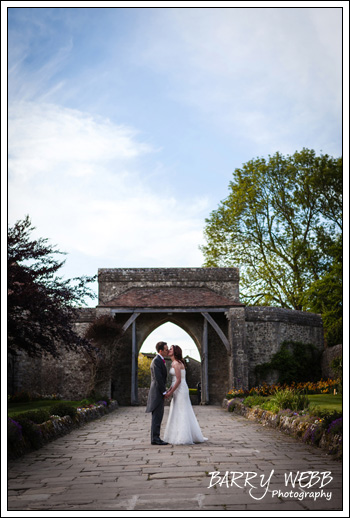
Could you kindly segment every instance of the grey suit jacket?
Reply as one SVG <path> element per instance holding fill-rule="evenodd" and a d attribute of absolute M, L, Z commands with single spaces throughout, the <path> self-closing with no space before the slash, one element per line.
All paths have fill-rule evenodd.
<path fill-rule="evenodd" d="M 157 353 L 157 355 L 152 361 L 150 369 L 151 371 L 151 383 L 149 392 L 148 397 L 146 412 L 152 412 L 159 404 L 164 403 L 164 398 L 163 394 L 166 390 L 167 370 L 165 365 L 163 362 L 161 357 Z"/>

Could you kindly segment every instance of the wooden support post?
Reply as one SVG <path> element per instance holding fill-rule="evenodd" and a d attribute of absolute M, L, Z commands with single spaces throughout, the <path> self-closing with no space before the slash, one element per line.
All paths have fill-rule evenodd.
<path fill-rule="evenodd" d="M 141 314 L 138 312 L 136 312 L 131 315 L 131 316 L 123 326 L 122 329 L 124 333 L 129 327 L 136 319 Z"/>
<path fill-rule="evenodd" d="M 137 339 L 136 330 L 136 322 L 135 319 L 132 323 L 132 369 L 131 392 L 131 405 L 139 405 L 138 396 L 138 378 L 137 374 L 138 368 Z"/>
<path fill-rule="evenodd" d="M 208 312 L 202 312 L 201 314 L 203 315 L 206 320 L 210 323 L 221 339 L 226 348 L 227 352 L 229 355 L 231 354 L 229 341 L 223 332 L 215 321 Z"/>
<path fill-rule="evenodd" d="M 202 406 L 209 403 L 209 393 L 208 370 L 208 323 L 206 317 L 203 320 L 203 327 L 202 350 L 202 378 L 201 401 Z"/>

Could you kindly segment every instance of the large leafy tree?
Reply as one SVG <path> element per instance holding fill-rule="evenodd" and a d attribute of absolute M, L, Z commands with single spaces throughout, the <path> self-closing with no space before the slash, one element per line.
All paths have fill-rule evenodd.
<path fill-rule="evenodd" d="M 323 297 L 322 313 L 330 312 L 335 302 L 338 321 L 341 310 L 342 174 L 342 159 L 325 155 L 317 156 L 313 150 L 304 149 L 291 155 L 285 156 L 278 153 L 266 159 L 258 158 L 248 162 L 234 172 L 229 187 L 229 194 L 210 215 L 206 220 L 205 235 L 207 243 L 202 248 L 205 258 L 205 266 L 240 266 L 242 300 L 248 304 L 273 305 L 300 310 L 318 310 L 322 306 L 317 296 Z"/>
<path fill-rule="evenodd" d="M 26 351 L 30 356 L 39 356 L 45 351 L 57 357 L 62 346 L 72 350 L 79 347 L 90 348 L 89 341 L 77 334 L 74 329 L 74 308 L 85 303 L 85 297 L 95 297 L 93 291 L 87 286 L 96 279 L 86 276 L 65 280 L 56 274 L 65 262 L 57 260 L 55 256 L 64 254 L 49 244 L 47 238 L 32 239 L 30 235 L 34 228 L 28 215 L 24 220 L 18 221 L 8 230 L 8 343 L 10 352 L 15 353 L 18 349 Z"/>

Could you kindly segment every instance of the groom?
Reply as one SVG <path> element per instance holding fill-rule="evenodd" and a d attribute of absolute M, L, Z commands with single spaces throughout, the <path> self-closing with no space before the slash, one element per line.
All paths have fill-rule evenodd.
<path fill-rule="evenodd" d="M 158 342 L 156 345 L 157 354 L 152 361 L 150 369 L 151 369 L 151 382 L 146 409 L 146 413 L 152 412 L 151 439 L 151 445 L 167 445 L 168 443 L 161 440 L 160 437 L 160 429 L 164 411 L 164 396 L 166 392 L 166 387 L 167 371 L 164 357 L 168 356 L 168 345 L 164 342 Z"/>

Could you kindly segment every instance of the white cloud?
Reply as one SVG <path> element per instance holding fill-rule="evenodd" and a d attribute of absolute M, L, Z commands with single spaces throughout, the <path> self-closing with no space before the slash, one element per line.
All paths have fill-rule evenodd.
<path fill-rule="evenodd" d="M 168 84 L 172 85 L 171 96 L 181 102 L 185 102 L 194 107 L 208 120 L 236 138 L 250 142 L 250 149 L 257 149 L 265 153 L 276 150 L 293 152 L 301 146 L 323 146 L 323 151 L 338 154 L 341 150 L 341 140 L 339 132 L 337 136 L 338 146 L 334 145 L 334 127 L 340 124 L 342 106 L 341 91 L 342 56 L 341 9 L 293 8 L 196 8 L 159 10 L 149 28 L 150 34 L 141 58 L 158 73 L 162 71 L 168 78 Z M 326 148 L 330 142 L 332 149 Z"/>
<path fill-rule="evenodd" d="M 94 261 L 99 267 L 114 266 L 200 266 L 203 260 L 197 246 L 202 242 L 204 218 L 208 212 L 207 200 L 177 200 L 168 192 L 162 192 L 150 184 L 148 173 L 142 166 L 142 157 L 156 152 L 139 140 L 136 131 L 122 126 L 117 126 L 108 121 L 95 119 L 78 111 L 65 109 L 55 106 L 30 103 L 11 104 L 9 118 L 9 224 L 29 214 L 38 234 L 57 244 L 59 249 Z M 76 275 L 84 274 L 84 264 L 81 269 Z"/>
<path fill-rule="evenodd" d="M 24 180 L 28 175 L 35 176 L 45 171 L 47 175 L 53 170 L 62 167 L 62 173 L 77 176 L 90 175 L 93 171 L 92 166 L 104 164 L 110 161 L 121 162 L 151 151 L 148 145 L 137 142 L 135 132 L 123 126 L 117 126 L 106 120 L 99 121 L 76 110 L 65 109 L 49 104 L 40 104 L 20 102 L 11 104 L 9 108 L 9 164 L 11 176 L 21 176 Z"/>

